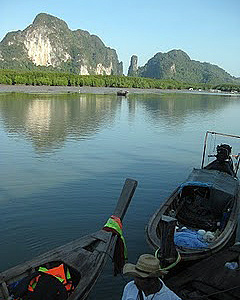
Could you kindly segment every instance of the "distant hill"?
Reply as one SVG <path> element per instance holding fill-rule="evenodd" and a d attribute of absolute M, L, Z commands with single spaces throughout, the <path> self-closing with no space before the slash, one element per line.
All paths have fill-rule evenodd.
<path fill-rule="evenodd" d="M 83 75 L 91 74 L 122 75 L 123 71 L 122 62 L 119 62 L 117 54 L 115 50 L 105 46 L 101 39 L 95 35 L 91 35 L 86 31 L 80 29 L 73 31 L 69 29 L 67 24 L 62 20 L 48 14 L 41 13 L 37 15 L 32 24 L 22 31 L 9 32 L 0 43 L 0 68 L 28 70 L 46 68 L 50 70 L 71 72 Z"/>
<path fill-rule="evenodd" d="M 164 54 L 160 52 L 153 56 L 145 65 L 141 67 L 137 67 L 136 64 L 137 59 L 135 55 L 134 55 L 129 68 L 128 75 L 133 76 L 146 77 L 160 79 L 172 79 L 191 83 L 208 83 L 212 84 L 221 83 L 240 83 L 239 79 L 232 76 L 224 70 L 216 65 L 211 64 L 209 63 L 192 60 L 190 58 L 184 51 L 180 50 L 172 50 Z"/>

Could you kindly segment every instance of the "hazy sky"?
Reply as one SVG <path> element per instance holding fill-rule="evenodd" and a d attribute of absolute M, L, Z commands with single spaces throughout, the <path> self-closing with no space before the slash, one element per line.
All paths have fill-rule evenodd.
<path fill-rule="evenodd" d="M 36 15 L 41 12 L 49 13 L 65 21 L 71 30 L 82 29 L 99 36 L 106 45 L 116 50 L 120 61 L 123 61 L 125 74 L 129 66 L 130 58 L 134 53 L 139 59 L 139 66 L 143 65 L 158 52 L 166 52 L 173 49 L 180 49 L 184 51 L 193 59 L 218 65 L 234 76 L 240 77 L 240 0 L 122 0 L 118 1 L 110 0 L 42 0 L 38 1 L 28 0 L 0 0 L 1 15 L 0 24 L 0 41 L 8 31 L 22 30 L 32 23 Z"/>

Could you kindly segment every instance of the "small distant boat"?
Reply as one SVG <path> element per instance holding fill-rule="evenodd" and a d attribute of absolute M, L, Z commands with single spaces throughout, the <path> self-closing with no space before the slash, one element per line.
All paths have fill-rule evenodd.
<path fill-rule="evenodd" d="M 180 298 L 187 300 L 198 299 L 233 300 L 240 300 L 240 273 L 239 269 L 240 265 L 240 243 L 238 242 L 233 246 L 211 256 L 183 270 L 175 276 L 172 276 L 165 280 L 165 282 L 169 288 L 173 290 Z"/>
<path fill-rule="evenodd" d="M 75 300 L 86 299 L 90 291 L 93 287 L 99 276 L 108 258 L 115 246 L 117 239 L 116 234 L 101 229 L 95 233 L 86 236 L 50 251 L 22 264 L 0 273 L 0 299 L 26 299 L 31 299 L 28 293 L 32 291 L 32 279 L 41 281 L 35 274 L 40 271 L 45 270 L 57 270 L 57 275 L 65 270 L 67 274 L 62 275 L 67 281 L 65 287 L 68 285 L 67 290 L 64 290 L 65 297 L 60 299 Z M 130 179 L 126 180 L 113 215 L 122 220 L 126 212 L 135 191 L 137 185 L 137 181 Z M 50 284 L 55 280 L 58 284 L 57 288 L 63 293 L 64 286 L 60 286 L 60 281 L 53 276 L 44 274 L 45 278 L 48 276 L 48 284 Z M 40 298 L 36 298 L 45 300 L 44 293 Z M 69 282 L 66 278 L 70 278 Z M 37 293 L 37 285 L 36 290 Z"/>
<path fill-rule="evenodd" d="M 151 218 L 146 228 L 146 237 L 147 241 L 152 248 L 158 252 L 156 254 L 159 258 L 163 256 L 164 247 L 170 247 L 171 242 L 175 250 L 167 250 L 171 255 L 180 256 L 182 262 L 193 262 L 207 257 L 234 243 L 235 239 L 238 220 L 239 202 L 240 197 L 239 190 L 239 181 L 237 177 L 240 155 L 231 155 L 231 147 L 225 143 L 217 146 L 217 154 L 208 155 L 216 159 L 205 166 L 204 161 L 206 154 L 206 146 L 208 134 L 224 136 L 230 136 L 230 135 L 212 132 L 207 132 L 205 139 L 202 166 L 200 169 L 193 169 L 187 180 L 178 186 L 163 205 L 157 210 Z M 167 235 L 164 232 L 166 225 L 172 222 L 173 226 Z M 172 241 L 167 240 L 171 234 Z M 237 159 L 234 165 L 232 158 Z M 230 137 L 240 138 L 240 136 L 232 136 Z"/>
<path fill-rule="evenodd" d="M 125 96 L 126 97 L 129 92 L 130 91 L 124 91 L 120 90 L 122 91 L 117 91 L 117 96 Z"/>

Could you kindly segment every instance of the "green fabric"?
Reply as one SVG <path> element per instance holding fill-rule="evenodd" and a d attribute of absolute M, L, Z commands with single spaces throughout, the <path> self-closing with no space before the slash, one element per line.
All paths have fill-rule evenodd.
<path fill-rule="evenodd" d="M 67 272 L 66 276 L 67 280 L 69 279 L 70 281 L 71 277 L 70 272 L 68 268 L 67 267 Z"/>
<path fill-rule="evenodd" d="M 117 231 L 119 234 L 123 242 L 124 246 L 124 257 L 126 261 L 127 259 L 127 249 L 124 237 L 122 231 L 122 230 L 119 225 L 114 219 L 110 218 L 109 218 L 107 222 L 104 226 L 104 227 L 108 227 L 113 229 Z"/>
<path fill-rule="evenodd" d="M 34 290 L 37 284 L 36 280 L 31 286 L 33 290 Z"/>
<path fill-rule="evenodd" d="M 47 268 L 43 267 L 39 267 L 38 271 L 45 272 L 49 271 L 48 270 Z"/>

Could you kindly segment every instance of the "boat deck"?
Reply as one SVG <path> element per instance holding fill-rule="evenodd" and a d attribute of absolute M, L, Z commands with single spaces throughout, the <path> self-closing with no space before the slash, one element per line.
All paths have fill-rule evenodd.
<path fill-rule="evenodd" d="M 165 280 L 166 285 L 173 290 L 183 299 L 207 299 L 230 300 L 240 299 L 240 243 L 238 243 L 233 246 L 199 262 L 185 269 L 185 270 L 170 278 Z M 233 261 L 238 263 L 238 269 L 230 269 L 224 265 L 227 262 L 233 262 Z"/>

